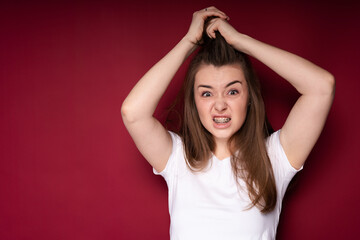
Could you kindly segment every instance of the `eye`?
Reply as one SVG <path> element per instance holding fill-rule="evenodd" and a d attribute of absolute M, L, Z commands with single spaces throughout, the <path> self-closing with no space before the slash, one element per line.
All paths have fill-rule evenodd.
<path fill-rule="evenodd" d="M 228 93 L 228 95 L 235 95 L 239 93 L 239 91 L 235 90 L 230 90 Z"/>
<path fill-rule="evenodd" d="M 212 94 L 208 91 L 202 93 L 202 97 L 210 97 L 211 95 Z"/>

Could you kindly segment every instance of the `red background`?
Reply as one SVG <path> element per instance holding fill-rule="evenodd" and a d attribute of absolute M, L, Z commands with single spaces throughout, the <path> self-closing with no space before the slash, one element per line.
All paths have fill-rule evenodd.
<path fill-rule="evenodd" d="M 326 2 L 301 1 L 292 3 L 257 1 L 222 1 L 218 3 L 203 1 L 143 1 L 114 1 L 62 2 L 23 2 L 1 3 L 0 11 L 0 239 L 168 239 L 169 223 L 166 185 L 162 178 L 152 174 L 152 169 L 140 155 L 123 125 L 120 112 L 121 103 L 135 83 L 150 67 L 173 47 L 186 32 L 194 11 L 214 4 L 230 16 L 230 21 L 238 30 L 263 41 L 303 56 L 333 73 L 337 80 L 336 97 L 324 131 L 301 173 L 297 176 L 294 186 L 286 196 L 279 226 L 277 239 L 354 239 L 360 235 L 359 151 L 358 136 L 360 132 L 359 96 L 360 84 L 359 77 L 360 5 L 348 1 Z M 254 61 L 262 82 L 269 117 L 276 129 L 281 126 L 298 94 L 289 85 L 264 66 Z M 162 118 L 162 113 L 174 98 L 184 75 L 184 66 L 177 75 L 160 104 L 156 114 Z"/>

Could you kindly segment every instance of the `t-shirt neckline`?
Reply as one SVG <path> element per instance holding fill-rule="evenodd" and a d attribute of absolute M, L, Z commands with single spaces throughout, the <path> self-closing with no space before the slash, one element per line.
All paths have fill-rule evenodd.
<path fill-rule="evenodd" d="M 212 158 L 217 161 L 220 162 L 225 162 L 229 160 L 230 160 L 231 157 L 230 156 L 222 159 L 219 159 L 213 152 L 212 154 Z"/>

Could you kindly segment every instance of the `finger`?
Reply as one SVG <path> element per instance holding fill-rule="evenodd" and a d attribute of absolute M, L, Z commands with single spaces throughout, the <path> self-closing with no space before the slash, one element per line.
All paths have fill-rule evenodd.
<path fill-rule="evenodd" d="M 202 10 L 198 11 L 198 13 L 200 13 L 204 19 L 210 16 L 215 16 L 219 17 L 223 19 L 228 19 L 229 17 L 223 12 L 219 10 L 214 7 L 208 7 L 210 8 L 206 8 Z"/>
<path fill-rule="evenodd" d="M 219 28 L 221 27 L 220 25 L 226 20 L 224 20 L 217 18 L 218 19 L 213 19 L 210 21 L 208 26 L 206 30 L 207 33 L 210 38 L 216 38 L 216 36 L 215 32 L 217 31 L 221 32 Z"/>
<path fill-rule="evenodd" d="M 220 18 L 228 19 L 227 18 L 229 19 L 229 17 L 222 11 L 213 6 L 203 9 L 206 11 L 210 11 L 218 13 L 220 13 L 220 15 L 224 16 Z"/>
<path fill-rule="evenodd" d="M 206 9 L 216 11 L 224 15 L 225 16 L 227 15 L 222 11 L 213 6 L 209 7 Z"/>
<path fill-rule="evenodd" d="M 220 13 L 211 11 L 208 11 L 204 13 L 203 18 L 204 20 L 209 17 L 213 17 L 212 16 L 220 18 L 225 20 L 229 19 L 229 17 Z"/>
<path fill-rule="evenodd" d="M 209 24 L 206 30 L 207 34 L 210 38 L 216 38 L 216 36 L 215 31 L 217 30 L 217 26 L 216 23 L 219 22 L 215 20 L 217 19 L 212 19 L 209 23 Z"/>
<path fill-rule="evenodd" d="M 212 16 L 222 17 L 223 16 L 219 13 L 211 10 L 203 9 L 204 10 L 200 10 L 195 12 L 194 11 L 193 18 L 200 18 L 204 20 L 209 17 Z"/>

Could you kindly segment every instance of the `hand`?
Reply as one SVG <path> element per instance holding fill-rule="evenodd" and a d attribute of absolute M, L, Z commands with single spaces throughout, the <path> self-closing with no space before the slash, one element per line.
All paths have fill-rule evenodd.
<path fill-rule="evenodd" d="M 229 18 L 226 14 L 214 7 L 210 7 L 198 11 L 193 14 L 192 21 L 189 29 L 187 34 L 186 34 L 185 38 L 187 38 L 191 43 L 196 44 L 200 41 L 201 41 L 202 35 L 204 28 L 204 23 L 207 18 L 213 16 L 218 18 L 216 19 L 226 20 L 230 19 Z"/>
<path fill-rule="evenodd" d="M 233 46 L 234 45 L 236 40 L 241 34 L 234 28 L 229 24 L 227 20 L 219 18 L 215 18 L 210 21 L 210 22 L 206 30 L 207 33 L 210 38 L 216 38 L 215 31 L 219 31 L 220 33 L 225 39 L 227 43 Z"/>

